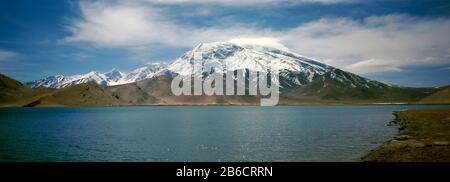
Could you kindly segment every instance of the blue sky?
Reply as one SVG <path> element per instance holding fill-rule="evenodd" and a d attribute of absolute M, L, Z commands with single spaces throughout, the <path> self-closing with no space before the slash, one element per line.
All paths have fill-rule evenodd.
<path fill-rule="evenodd" d="M 405 86 L 440 86 L 450 84 L 450 2 L 433 0 L 296 0 L 211 0 L 207 2 L 198 0 L 131 0 L 96 1 L 92 0 L 16 0 L 0 2 L 0 73 L 6 74 L 21 81 L 29 81 L 56 74 L 69 75 L 83 73 L 93 70 L 106 71 L 115 68 L 126 72 L 153 62 L 170 62 L 201 42 L 226 41 L 231 39 L 248 40 L 269 40 L 268 44 L 280 43 L 292 51 L 351 72 L 382 81 Z"/>

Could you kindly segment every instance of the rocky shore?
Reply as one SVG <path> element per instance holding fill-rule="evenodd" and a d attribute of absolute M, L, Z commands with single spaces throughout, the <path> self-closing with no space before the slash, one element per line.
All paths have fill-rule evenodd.
<path fill-rule="evenodd" d="M 400 111 L 393 113 L 396 117 L 392 124 L 395 124 L 399 126 L 399 134 L 382 146 L 362 158 L 362 161 L 385 162 L 450 162 L 450 110 L 410 110 L 406 111 Z"/>

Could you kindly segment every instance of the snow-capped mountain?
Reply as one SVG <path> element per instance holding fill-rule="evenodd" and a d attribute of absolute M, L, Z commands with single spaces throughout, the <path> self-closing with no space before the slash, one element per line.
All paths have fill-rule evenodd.
<path fill-rule="evenodd" d="M 28 82 L 25 84 L 33 88 L 39 87 L 58 88 L 62 88 L 82 83 L 92 82 L 96 82 L 98 84 L 103 85 L 107 85 L 107 81 L 105 80 L 111 80 L 105 76 L 106 75 L 98 72 L 93 71 L 88 73 L 79 75 L 68 76 L 60 75 L 50 76 L 43 79 L 32 82 Z"/>
<path fill-rule="evenodd" d="M 284 88 L 297 88 L 308 84 L 319 78 L 322 78 L 327 73 L 329 78 L 347 86 L 366 88 L 384 86 L 382 83 L 370 80 L 319 62 L 307 57 L 292 52 L 271 47 L 256 45 L 245 45 L 228 42 L 213 42 L 200 44 L 167 66 L 156 63 L 148 66 L 136 69 L 130 73 L 126 74 L 114 69 L 106 73 L 92 72 L 86 74 L 70 76 L 57 75 L 48 77 L 37 81 L 26 83 L 31 87 L 41 87 L 62 88 L 77 84 L 89 82 L 95 82 L 101 85 L 111 86 L 131 83 L 155 77 L 161 75 L 192 75 L 202 76 L 214 73 L 222 73 L 226 71 L 245 70 L 264 72 L 268 70 L 278 70 L 280 74 L 280 86 Z"/>
<path fill-rule="evenodd" d="M 112 69 L 111 71 L 104 73 L 103 73 L 106 83 L 114 83 L 119 81 L 124 77 L 127 75 L 115 69 Z"/>
<path fill-rule="evenodd" d="M 252 71 L 265 72 L 269 69 L 283 71 L 300 72 L 304 73 L 310 81 L 316 74 L 322 74 L 330 70 L 332 67 L 294 53 L 288 52 L 273 48 L 254 45 L 250 45 L 242 46 L 227 42 L 216 42 L 214 43 L 200 44 L 170 65 L 169 65 L 167 69 L 175 73 L 183 75 L 194 73 L 194 75 L 208 73 L 213 71 L 215 72 L 222 73 L 225 68 L 229 71 L 234 70 L 247 69 Z M 203 65 L 200 67 L 193 67 L 194 64 Z"/>
<path fill-rule="evenodd" d="M 120 84 L 132 83 L 133 82 L 140 81 L 142 80 L 151 78 L 164 69 L 164 65 L 160 63 L 153 63 L 149 66 L 143 67 L 136 69 L 123 77 L 117 85 Z"/>
<path fill-rule="evenodd" d="M 221 73 L 225 71 L 241 70 L 245 69 L 250 71 L 267 72 L 267 69 L 272 70 L 278 70 L 280 73 L 280 79 L 281 87 L 300 87 L 310 83 L 317 78 L 320 77 L 326 73 L 330 73 L 332 79 L 344 84 L 354 87 L 360 86 L 369 88 L 374 81 L 361 77 L 357 75 L 340 70 L 336 68 L 319 62 L 307 57 L 285 50 L 270 47 L 255 45 L 243 45 L 227 42 L 202 43 L 186 53 L 167 67 L 167 70 L 173 73 L 184 75 L 192 74 L 197 75 L 207 75 L 213 72 Z M 197 67 L 193 65 L 202 65 Z"/>
<path fill-rule="evenodd" d="M 161 70 L 162 68 L 159 64 L 155 64 L 139 68 L 134 70 L 128 74 L 123 73 L 115 69 L 109 71 L 104 73 L 94 71 L 84 74 L 69 76 L 60 75 L 50 76 L 43 79 L 31 82 L 27 82 L 26 85 L 33 88 L 39 87 L 56 88 L 63 88 L 82 83 L 94 82 L 100 85 L 111 86 L 125 84 L 135 82 L 153 77 L 155 73 Z"/>

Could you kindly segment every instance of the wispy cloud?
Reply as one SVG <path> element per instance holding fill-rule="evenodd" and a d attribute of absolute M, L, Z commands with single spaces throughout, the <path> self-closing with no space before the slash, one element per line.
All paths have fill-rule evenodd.
<path fill-rule="evenodd" d="M 287 32 L 282 41 L 290 48 L 296 51 L 324 60 L 328 63 L 357 73 L 367 73 L 389 71 L 399 71 L 403 66 L 426 64 L 450 64 L 450 38 L 447 31 L 450 30 L 450 18 L 440 18 L 432 19 L 411 17 L 406 15 L 388 15 L 386 16 L 375 16 L 366 18 L 362 21 L 358 21 L 344 18 L 330 19 L 323 19 L 305 24 Z"/>
<path fill-rule="evenodd" d="M 373 59 L 368 59 L 370 60 L 360 61 L 350 65 L 344 67 L 348 70 L 350 70 L 355 73 L 368 73 L 381 72 L 396 71 L 400 71 L 399 65 L 394 64 L 397 61 L 393 60 Z"/>
<path fill-rule="evenodd" d="M 0 49 L 0 61 L 4 60 L 8 60 L 19 56 L 19 54 L 15 52 L 11 51 L 3 50 Z"/>
<path fill-rule="evenodd" d="M 227 41 L 238 45 L 255 45 L 266 46 L 276 48 L 282 50 L 288 50 L 288 48 L 284 46 L 284 45 L 280 43 L 280 40 L 272 37 L 259 37 L 255 38 L 234 38 Z"/>
<path fill-rule="evenodd" d="M 259 35 L 265 31 L 270 34 L 271 30 L 263 30 L 254 28 L 249 25 L 243 25 L 238 23 L 229 26 L 225 28 L 220 26 L 207 28 L 182 25 L 178 25 L 163 16 L 162 10 L 136 3 L 123 2 L 118 4 L 96 3 L 86 2 L 80 4 L 80 7 L 82 19 L 74 20 L 68 28 L 72 35 L 64 39 L 69 42 L 87 42 L 106 47 L 133 47 L 151 44 L 162 44 L 172 46 L 180 46 L 189 47 L 195 44 L 212 41 L 221 40 L 227 40 L 231 37 L 246 36 L 253 36 L 257 31 Z"/>
<path fill-rule="evenodd" d="M 191 47 L 198 43 L 215 41 L 240 40 L 257 40 L 275 45 L 284 45 L 291 50 L 320 60 L 346 70 L 358 73 L 367 73 L 393 71 L 400 71 L 404 66 L 426 64 L 441 65 L 450 64 L 450 38 L 447 33 L 450 28 L 450 18 L 419 18 L 406 15 L 399 15 L 373 16 L 360 20 L 345 18 L 325 18 L 302 24 L 290 29 L 276 30 L 236 22 L 225 26 L 219 23 L 215 26 L 203 27 L 197 27 L 184 24 L 182 25 L 175 23 L 165 16 L 165 12 L 146 3 L 125 1 L 111 4 L 87 1 L 80 5 L 82 19 L 74 20 L 68 28 L 72 35 L 65 38 L 66 41 L 92 43 L 98 46 L 109 47 L 129 48 L 155 45 L 165 45 L 171 47 Z M 185 1 L 169 0 L 164 3 L 199 3 L 201 1 L 191 0 Z M 243 0 L 242 3 L 272 3 L 272 0 L 259 1 Z M 327 3 L 340 2 L 336 1 L 319 0 L 315 2 Z M 227 1 L 220 1 L 231 3 L 236 1 L 231 0 Z M 158 1 L 152 3 L 163 3 Z"/>

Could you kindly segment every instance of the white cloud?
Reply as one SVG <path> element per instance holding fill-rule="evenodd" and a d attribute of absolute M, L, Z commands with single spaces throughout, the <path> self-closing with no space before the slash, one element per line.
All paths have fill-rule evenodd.
<path fill-rule="evenodd" d="M 248 25 L 242 26 L 238 24 L 225 28 L 221 27 L 201 28 L 185 26 L 181 26 L 173 23 L 163 16 L 161 10 L 139 4 L 125 2 L 117 4 L 96 3 L 86 2 L 80 5 L 82 19 L 74 20 L 68 28 L 72 35 L 64 39 L 69 42 L 90 42 L 100 46 L 109 47 L 133 47 L 142 46 L 150 44 L 163 44 L 171 46 L 184 46 L 188 47 L 198 43 L 222 40 L 227 40 L 231 37 L 254 35 L 255 29 Z"/>
<path fill-rule="evenodd" d="M 18 56 L 20 54 L 10 51 L 4 50 L 0 50 L 0 61 L 3 60 L 8 60 Z"/>
<path fill-rule="evenodd" d="M 262 46 L 266 46 L 276 48 L 282 50 L 287 50 L 289 49 L 282 44 L 281 44 L 279 40 L 275 38 L 267 37 L 260 37 L 250 38 L 247 37 L 243 38 L 234 38 L 227 41 L 238 45 L 244 46 L 247 45 L 254 45 L 254 44 Z"/>
<path fill-rule="evenodd" d="M 165 36 L 166 35 L 176 34 L 176 26 L 168 21 L 164 20 L 156 10 L 149 7 L 141 6 L 134 4 L 122 4 L 110 5 L 103 3 L 80 3 L 81 16 L 84 18 L 73 22 L 69 29 L 74 35 L 66 38 L 67 41 L 72 42 L 93 42 L 101 46 L 130 46 L 143 45 L 153 43 L 157 43 L 163 40 L 167 43 L 171 43 L 173 38 Z"/>
<path fill-rule="evenodd" d="M 327 63 L 357 73 L 366 73 L 388 71 L 396 71 L 407 65 L 430 64 L 450 64 L 449 54 L 450 38 L 447 31 L 450 30 L 450 19 L 446 18 L 428 19 L 422 19 L 411 17 L 404 15 L 387 15 L 389 16 L 369 17 L 360 22 L 348 19 L 324 19 L 308 23 L 291 30 L 287 31 L 282 41 L 290 49 L 322 60 L 326 60 Z"/>
<path fill-rule="evenodd" d="M 373 59 L 369 59 L 371 60 L 360 61 L 350 65 L 346 66 L 345 69 L 350 70 L 355 73 L 368 73 L 379 72 L 396 71 L 400 71 L 401 69 L 395 63 L 395 61 L 391 60 Z"/>
<path fill-rule="evenodd" d="M 254 25 L 227 22 L 226 26 L 219 23 L 215 26 L 209 27 L 198 27 L 177 24 L 164 16 L 166 12 L 141 3 L 127 1 L 113 4 L 85 2 L 80 5 L 82 19 L 73 21 L 69 29 L 73 34 L 64 40 L 71 42 L 82 42 L 93 43 L 99 46 L 132 48 L 149 46 L 157 44 L 175 47 L 192 47 L 199 43 L 230 40 L 241 43 L 250 42 L 281 47 L 286 46 L 289 50 L 312 57 L 334 66 L 357 73 L 368 73 L 401 70 L 403 66 L 426 64 L 443 65 L 450 64 L 450 37 L 447 33 L 450 29 L 450 18 L 417 18 L 404 15 L 393 15 L 368 17 L 360 21 L 343 18 L 334 18 L 322 19 L 299 25 L 294 28 L 282 30 L 272 30 L 268 28 L 260 28 Z M 177 0 L 169 0 L 169 2 L 177 3 Z M 248 3 L 254 1 L 246 1 L 242 3 Z"/>

